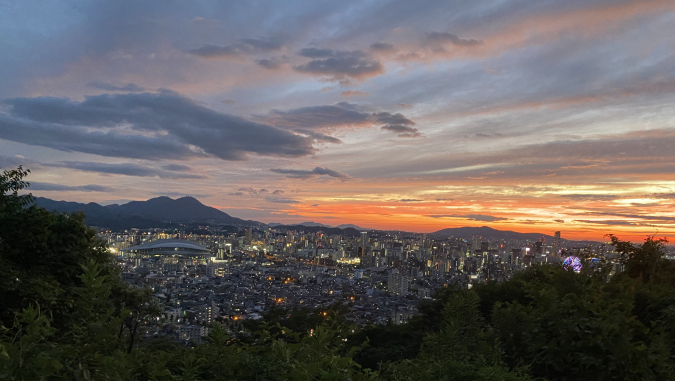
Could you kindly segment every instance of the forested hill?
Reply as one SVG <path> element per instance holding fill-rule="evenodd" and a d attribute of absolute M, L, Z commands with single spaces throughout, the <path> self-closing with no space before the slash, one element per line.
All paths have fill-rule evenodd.
<path fill-rule="evenodd" d="M 86 221 L 89 225 L 114 229 L 165 227 L 178 223 L 216 223 L 237 226 L 259 226 L 263 224 L 255 221 L 248 221 L 231 216 L 217 209 L 204 205 L 196 199 L 191 197 L 185 197 L 177 199 L 172 199 L 168 197 L 159 197 L 150 199 L 146 201 L 134 201 L 120 205 L 116 204 L 104 206 L 94 203 L 89 204 L 52 200 L 47 198 L 39 197 L 35 200 L 36 205 L 43 207 L 50 211 L 66 212 L 71 213 L 78 211 L 84 212 L 86 216 Z"/>

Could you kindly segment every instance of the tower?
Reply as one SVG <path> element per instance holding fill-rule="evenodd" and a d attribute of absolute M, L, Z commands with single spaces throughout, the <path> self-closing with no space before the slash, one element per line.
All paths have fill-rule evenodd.
<path fill-rule="evenodd" d="M 247 228 L 245 231 L 245 238 L 244 242 L 246 245 L 250 245 L 252 241 L 252 232 L 251 228 Z"/>
<path fill-rule="evenodd" d="M 366 253 L 366 245 L 368 241 L 368 233 L 366 232 L 361 232 L 361 256 L 364 257 L 365 257 Z"/>
<path fill-rule="evenodd" d="M 561 248 L 561 233 L 560 231 L 556 231 L 554 234 L 553 245 L 553 254 L 555 257 Z"/>

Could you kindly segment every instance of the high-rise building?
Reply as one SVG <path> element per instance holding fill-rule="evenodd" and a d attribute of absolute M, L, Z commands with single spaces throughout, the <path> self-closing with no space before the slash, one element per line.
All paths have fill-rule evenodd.
<path fill-rule="evenodd" d="M 554 234 L 553 245 L 553 252 L 552 254 L 556 257 L 561 248 L 561 233 L 560 231 L 556 231 Z"/>
<path fill-rule="evenodd" d="M 366 256 L 366 247 L 368 240 L 368 233 L 366 232 L 361 232 L 361 256 L 364 257 Z"/>
<path fill-rule="evenodd" d="M 249 228 L 245 230 L 245 237 L 244 242 L 246 245 L 250 245 L 252 241 L 252 232 L 251 228 Z"/>
<path fill-rule="evenodd" d="M 409 278 L 399 273 L 398 270 L 394 269 L 390 273 L 388 277 L 388 283 L 387 288 L 388 286 L 389 291 L 396 295 L 404 296 L 407 295 L 409 286 Z"/>

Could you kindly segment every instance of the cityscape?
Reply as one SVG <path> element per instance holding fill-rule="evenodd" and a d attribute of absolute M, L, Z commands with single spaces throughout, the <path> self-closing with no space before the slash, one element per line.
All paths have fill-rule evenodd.
<path fill-rule="evenodd" d="M 245 229 L 238 233 L 224 233 L 212 228 L 212 235 L 191 234 L 154 229 L 144 231 L 100 232 L 99 236 L 107 242 L 122 269 L 125 281 L 139 287 L 150 287 L 164 307 L 169 324 L 164 325 L 162 334 L 172 335 L 176 340 L 199 340 L 208 335 L 208 328 L 217 320 L 234 330 L 244 328 L 236 323 L 246 319 L 258 319 L 273 306 L 289 309 L 306 308 L 318 310 L 339 303 L 349 307 L 345 317 L 362 327 L 373 324 L 403 324 L 416 313 L 418 303 L 428 300 L 439 288 L 450 287 L 470 288 L 475 284 L 491 281 L 503 282 L 515 272 L 537 264 L 550 263 L 562 266 L 566 258 L 600 258 L 613 261 L 616 270 L 620 271 L 617 253 L 611 245 L 599 243 L 576 246 L 565 244 L 558 231 L 547 244 L 545 237 L 535 241 L 506 240 L 475 236 L 469 239 L 400 232 L 361 232 L 357 234 L 326 234 L 319 228 L 310 229 L 300 226 L 283 226 L 261 230 Z"/>
<path fill-rule="evenodd" d="M 389 0 L 165 1 L 1 0 L 0 13 L 0 380 L 55 380 L 180 381 L 213 380 L 298 381 L 462 381 L 675 380 L 675 32 L 675 0 L 487 1 Z"/>

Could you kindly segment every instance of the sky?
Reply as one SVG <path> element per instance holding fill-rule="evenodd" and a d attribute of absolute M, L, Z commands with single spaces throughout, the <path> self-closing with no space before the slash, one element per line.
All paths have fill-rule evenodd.
<path fill-rule="evenodd" d="M 162 196 L 192 196 L 233 216 L 269 223 L 317 222 L 331 225 L 350 224 L 379 229 L 431 232 L 450 227 L 483 226 L 524 232 L 561 233 L 564 238 L 601 240 L 607 233 L 638 241 L 648 235 L 675 236 L 675 1 L 643 0 L 348 1 L 105 1 L 0 1 L 0 168 L 29 167 L 32 194 L 59 200 L 111 204 Z"/>

